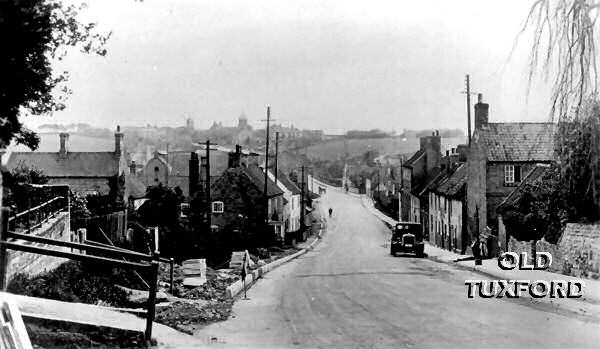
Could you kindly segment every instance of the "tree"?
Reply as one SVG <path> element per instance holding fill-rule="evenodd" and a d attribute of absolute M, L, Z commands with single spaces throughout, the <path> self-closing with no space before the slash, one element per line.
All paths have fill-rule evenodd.
<path fill-rule="evenodd" d="M 555 150 L 559 166 L 555 172 L 554 193 L 559 193 L 566 190 L 574 200 L 570 200 L 575 206 L 577 213 L 569 219 L 600 219 L 600 107 L 598 99 L 598 76 L 595 41 L 599 28 L 598 19 L 600 8 L 600 0 L 537 0 L 531 6 L 523 31 L 533 28 L 533 40 L 530 58 L 530 82 L 536 74 L 542 72 L 547 79 L 552 73 L 553 92 L 551 98 L 551 119 L 558 122 L 555 143 Z"/>
<path fill-rule="evenodd" d="M 66 55 L 68 47 L 77 47 L 86 53 L 107 54 L 104 45 L 109 36 L 96 32 L 94 23 L 82 23 L 77 18 L 78 11 L 84 6 L 66 5 L 60 0 L 12 0 L 8 1 L 0 1 L 0 33 L 11 33 L 3 36 L 0 58 L 0 129 L 0 148 L 4 148 L 13 140 L 20 144 L 26 145 L 32 149 L 36 149 L 40 141 L 35 133 L 25 128 L 20 119 L 25 115 L 40 115 L 63 109 L 65 105 L 66 96 L 70 91 L 66 84 L 69 75 L 66 71 L 55 73 L 52 67 L 52 61 L 61 59 Z"/>

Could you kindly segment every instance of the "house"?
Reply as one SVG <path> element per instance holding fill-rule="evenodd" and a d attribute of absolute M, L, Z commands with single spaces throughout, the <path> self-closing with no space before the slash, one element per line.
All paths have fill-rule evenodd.
<path fill-rule="evenodd" d="M 526 175 L 539 164 L 550 164 L 554 158 L 554 123 L 510 122 L 488 123 L 489 104 L 483 102 L 480 94 L 475 107 L 475 127 L 468 153 L 467 168 L 468 235 L 473 236 L 479 236 L 481 240 L 487 240 L 489 254 L 495 255 L 499 246 L 497 241 L 498 235 L 497 208 L 514 190 Z"/>
<path fill-rule="evenodd" d="M 399 209 L 401 221 L 416 222 L 422 223 L 422 228 L 425 235 L 429 233 L 428 224 L 428 209 L 429 199 L 427 193 L 428 188 L 436 181 L 438 181 L 442 175 L 440 167 L 442 157 L 441 148 L 441 138 L 438 131 L 429 136 L 420 137 L 420 149 L 402 165 L 401 173 L 402 185 L 400 196 L 400 207 Z"/>
<path fill-rule="evenodd" d="M 265 214 L 266 212 L 270 235 L 256 236 L 260 240 L 265 242 L 284 241 L 283 220 L 284 192 L 271 180 L 267 178 L 267 193 L 268 207 L 265 209 L 265 198 L 264 194 L 265 184 L 265 177 L 263 169 L 255 165 L 245 166 L 233 161 L 230 167 L 211 184 L 211 205 L 212 209 L 211 218 L 212 228 L 218 231 L 234 230 L 256 234 L 264 232 Z"/>
<path fill-rule="evenodd" d="M 114 151 L 91 152 L 69 151 L 69 133 L 59 133 L 60 145 L 58 151 L 11 152 L 7 154 L 6 169 L 11 170 L 21 166 L 34 167 L 43 171 L 48 178 L 50 184 L 61 184 L 68 185 L 73 191 L 85 194 L 109 194 L 112 185 L 124 201 L 129 195 L 129 191 L 125 177 L 129 175 L 129 171 L 123 147 L 123 133 L 118 125 L 114 137 Z"/>
<path fill-rule="evenodd" d="M 164 186 L 174 188 L 179 187 L 185 196 L 189 198 L 193 193 L 189 190 L 194 188 L 194 184 L 191 184 L 195 174 L 199 173 L 200 169 L 199 161 L 193 162 L 193 168 L 189 168 L 195 154 L 193 151 L 179 151 L 165 152 L 155 151 L 153 156 L 146 164 L 144 168 L 144 181 L 146 186 L 153 186 L 161 184 Z"/>
<path fill-rule="evenodd" d="M 278 171 L 278 175 L 276 178 L 273 173 L 269 171 L 269 179 L 276 183 L 283 192 L 284 201 L 283 214 L 285 241 L 290 242 L 294 238 L 299 239 L 293 234 L 300 230 L 301 208 L 300 202 L 301 200 L 301 189 L 288 178 L 282 171 Z"/>
<path fill-rule="evenodd" d="M 198 185 L 206 180 L 206 146 L 202 144 L 195 144 L 193 150 L 183 151 L 159 152 L 155 152 L 153 157 L 146 163 L 144 171 L 145 182 L 147 186 L 156 185 L 161 184 L 168 187 L 179 187 L 187 198 L 192 197 L 196 190 Z M 211 146 L 209 153 L 209 158 L 210 176 L 211 182 L 223 174 L 230 166 L 231 156 L 234 152 L 232 149 L 219 146 Z M 236 150 L 239 154 L 240 163 L 246 166 L 258 164 L 259 154 L 249 151 L 244 151 L 241 146 L 237 145 Z"/>
<path fill-rule="evenodd" d="M 543 175 L 551 167 L 547 164 L 537 164 L 522 180 L 518 185 L 500 204 L 496 209 L 498 226 L 498 240 L 501 251 L 508 251 L 509 241 L 511 234 L 506 229 L 503 219 L 503 215 L 520 201 L 523 195 L 523 190 L 526 185 L 533 184 L 542 179 Z"/>
<path fill-rule="evenodd" d="M 464 254 L 470 242 L 467 232 L 466 195 L 467 169 L 465 164 L 458 164 L 458 167 L 451 166 L 447 167 L 448 173 L 441 182 L 430 189 L 429 194 L 429 241 L 434 245 L 459 253 Z"/>

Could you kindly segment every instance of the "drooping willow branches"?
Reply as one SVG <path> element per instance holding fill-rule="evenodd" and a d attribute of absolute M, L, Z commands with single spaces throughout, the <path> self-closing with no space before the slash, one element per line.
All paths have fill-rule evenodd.
<path fill-rule="evenodd" d="M 551 100 L 551 120 L 558 122 L 555 143 L 557 162 L 553 185 L 556 194 L 561 196 L 565 201 L 564 209 L 575 213 L 568 219 L 600 219 L 600 101 L 598 97 L 598 75 L 597 56 L 595 39 L 598 35 L 600 24 L 597 22 L 600 10 L 600 0 L 535 0 L 531 7 L 521 34 L 529 30 L 533 30 L 533 39 L 531 43 L 529 85 L 537 74 L 541 74 L 553 84 Z"/>
<path fill-rule="evenodd" d="M 586 103 L 597 98 L 598 88 L 598 77 L 595 38 L 599 29 L 597 21 L 600 8 L 600 0 L 536 0 L 532 5 L 523 28 L 523 32 L 529 29 L 533 29 L 533 39 L 529 61 L 530 65 L 529 79 L 530 83 L 536 74 L 542 73 L 545 78 L 552 79 L 553 86 L 551 114 L 553 118 L 578 117 Z"/>

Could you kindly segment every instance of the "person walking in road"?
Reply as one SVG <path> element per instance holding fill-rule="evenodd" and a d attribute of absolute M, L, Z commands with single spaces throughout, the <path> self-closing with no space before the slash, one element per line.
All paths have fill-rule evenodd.
<path fill-rule="evenodd" d="M 329 208 L 329 216 L 331 219 L 333 210 L 332 208 Z"/>

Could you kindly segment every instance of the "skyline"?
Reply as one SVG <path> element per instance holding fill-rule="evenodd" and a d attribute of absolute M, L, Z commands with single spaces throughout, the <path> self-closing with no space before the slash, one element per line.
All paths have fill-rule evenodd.
<path fill-rule="evenodd" d="M 383 1 L 358 2 L 350 1 L 257 1 L 250 5 L 242 1 L 215 2 L 205 1 L 102 1 L 92 0 L 81 18 L 98 22 L 100 30 L 113 32 L 106 57 L 86 56 L 74 51 L 55 65 L 56 70 L 68 69 L 71 76 L 69 86 L 73 91 L 67 102 L 67 108 L 51 117 L 26 117 L 25 124 L 32 127 L 48 123 L 71 123 L 84 122 L 100 127 L 155 125 L 174 126 L 182 124 L 190 116 L 198 129 L 208 128 L 214 121 L 233 126 L 242 112 L 254 127 L 260 127 L 267 105 L 271 106 L 273 118 L 286 125 L 293 124 L 300 129 L 322 129 L 328 133 L 342 133 L 351 129 L 379 129 L 399 131 L 403 129 L 466 128 L 466 101 L 463 93 L 465 73 L 471 74 L 472 90 L 483 94 L 484 101 L 490 104 L 490 121 L 548 121 L 549 87 L 539 80 L 527 92 L 527 36 L 510 57 L 511 49 L 527 13 L 529 2 L 517 1 L 496 2 L 467 0 L 455 2 L 434 1 L 427 4 Z"/>

